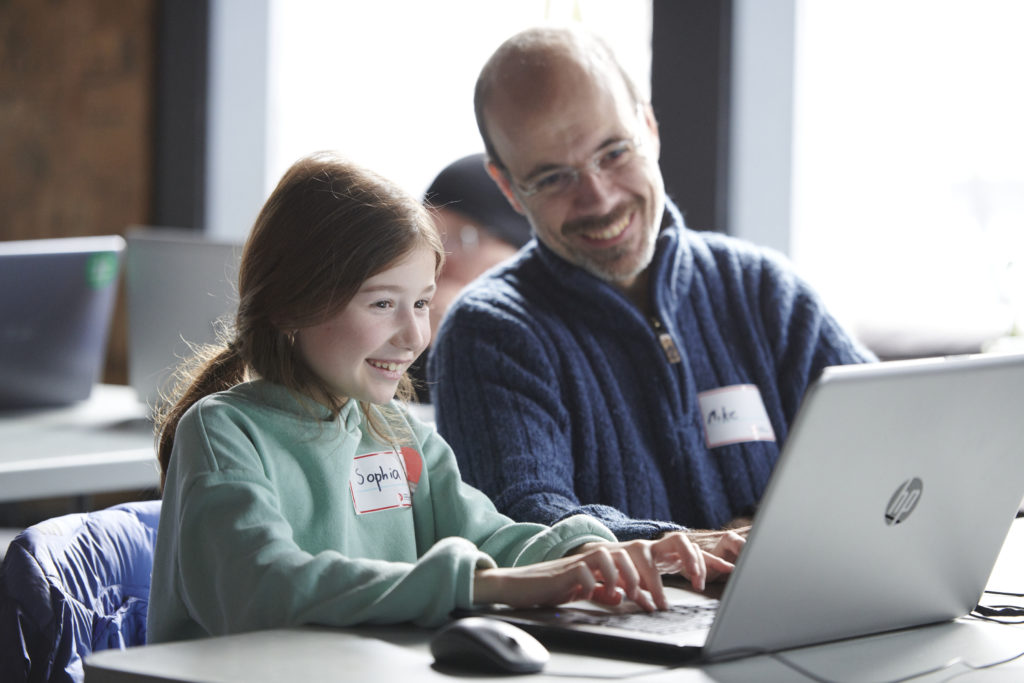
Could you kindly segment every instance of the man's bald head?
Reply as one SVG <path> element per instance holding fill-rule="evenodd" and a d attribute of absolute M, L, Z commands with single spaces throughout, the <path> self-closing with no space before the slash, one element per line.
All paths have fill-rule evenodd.
<path fill-rule="evenodd" d="M 641 101 L 637 87 L 619 63 L 610 48 L 601 38 L 580 29 L 557 27 L 535 27 L 523 31 L 506 40 L 494 53 L 482 69 L 477 81 L 474 100 L 476 119 L 488 156 L 500 168 L 505 168 L 490 133 L 489 112 L 514 104 L 517 108 L 546 106 L 557 99 L 564 84 L 579 78 L 597 82 L 610 78 L 617 78 L 634 105 Z"/>

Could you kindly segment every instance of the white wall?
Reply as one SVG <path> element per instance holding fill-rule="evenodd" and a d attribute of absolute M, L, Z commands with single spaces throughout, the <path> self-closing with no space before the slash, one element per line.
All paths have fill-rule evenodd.
<path fill-rule="evenodd" d="M 729 233 L 789 254 L 792 192 L 793 93 L 795 20 L 795 0 L 734 0 L 733 11 L 732 117 L 731 124 L 729 189 Z"/>

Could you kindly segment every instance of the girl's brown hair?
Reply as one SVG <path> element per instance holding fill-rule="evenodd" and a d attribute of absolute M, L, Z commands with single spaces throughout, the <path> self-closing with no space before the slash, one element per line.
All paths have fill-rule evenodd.
<path fill-rule="evenodd" d="M 226 389 L 256 376 L 326 403 L 335 418 L 348 398 L 334 395 L 294 350 L 294 331 L 322 322 L 340 312 L 368 278 L 389 268 L 419 246 L 435 251 L 437 273 L 443 264 L 443 246 L 430 215 L 420 202 L 386 179 L 330 153 L 320 153 L 298 160 L 285 174 L 259 213 L 243 250 L 238 279 L 239 302 L 232 333 L 223 345 L 204 348 L 179 369 L 177 386 L 165 411 L 157 418 L 158 450 L 162 484 L 169 464 L 175 430 L 182 415 L 203 396 Z M 363 406 L 373 432 L 382 437 L 384 428 L 377 412 Z M 406 375 L 399 383 L 398 398 L 407 399 L 412 395 L 412 383 Z"/>

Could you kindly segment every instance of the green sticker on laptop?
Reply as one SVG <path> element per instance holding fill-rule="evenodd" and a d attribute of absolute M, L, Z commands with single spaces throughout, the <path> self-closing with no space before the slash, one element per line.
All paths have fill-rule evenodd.
<path fill-rule="evenodd" d="M 86 280 L 89 286 L 95 289 L 101 289 L 110 285 L 116 280 L 118 272 L 118 255 L 113 252 L 99 252 L 90 256 L 86 263 Z"/>

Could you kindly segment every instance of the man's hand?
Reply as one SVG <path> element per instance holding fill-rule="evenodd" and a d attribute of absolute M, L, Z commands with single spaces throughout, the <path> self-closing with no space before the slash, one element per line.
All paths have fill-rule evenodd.
<path fill-rule="evenodd" d="M 593 542 L 582 545 L 561 560 L 509 570 L 482 570 L 477 572 L 479 597 L 512 604 L 557 604 L 568 600 L 587 599 L 614 605 L 624 594 L 646 610 L 668 609 L 668 602 L 661 578 L 661 574 L 680 574 L 689 580 L 696 590 L 703 591 L 707 582 L 719 580 L 731 573 L 749 530 L 748 520 L 738 520 L 724 530 L 696 530 L 669 532 L 655 540 L 637 540 L 621 542 Z M 510 601 L 508 585 L 500 585 L 510 581 L 516 583 L 515 598 Z M 489 593 L 498 588 L 499 597 Z"/>
<path fill-rule="evenodd" d="M 728 569 L 724 571 L 718 570 L 710 565 L 706 580 L 711 581 L 720 580 L 731 571 L 746 541 L 746 537 L 749 531 L 749 526 L 715 530 L 689 530 L 685 532 L 670 532 L 664 535 L 685 534 L 689 539 L 693 543 L 705 553 L 725 561 L 728 565 Z"/>

